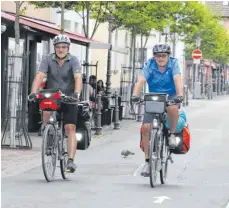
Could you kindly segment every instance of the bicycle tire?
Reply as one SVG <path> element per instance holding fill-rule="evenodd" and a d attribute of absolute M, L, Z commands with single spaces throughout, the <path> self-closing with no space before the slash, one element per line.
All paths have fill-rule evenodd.
<path fill-rule="evenodd" d="M 61 148 L 61 153 L 60 166 L 61 174 L 63 179 L 67 179 L 67 177 L 68 173 L 65 171 L 67 166 L 68 158 L 67 147 L 67 143 L 68 139 L 64 137 L 64 133 L 63 132 L 62 139 L 62 143 L 61 141 L 62 147 L 61 145 L 62 150 Z M 65 143 L 66 141 L 66 145 Z"/>
<path fill-rule="evenodd" d="M 167 180 L 168 164 L 168 155 L 169 151 L 166 140 L 166 138 L 163 134 L 163 145 L 161 151 L 161 161 L 162 165 L 161 165 L 162 167 L 160 171 L 160 178 L 161 184 L 165 184 Z"/>
<path fill-rule="evenodd" d="M 57 160 L 57 152 L 56 135 L 57 133 L 54 126 L 50 124 L 48 124 L 45 128 L 44 135 L 43 133 L 42 150 L 41 152 L 42 156 L 42 167 L 45 178 L 48 182 L 51 182 L 53 180 L 55 172 Z M 54 143 L 53 148 L 49 151 L 51 152 L 52 160 L 53 170 L 52 170 L 50 175 L 49 176 L 48 169 L 45 164 L 45 157 L 47 152 L 46 151 L 46 146 L 48 142 L 48 134 L 50 130 L 53 130 L 54 128 L 54 137 L 53 141 Z M 53 159 L 54 156 L 54 161 Z"/>
<path fill-rule="evenodd" d="M 68 174 L 65 170 L 67 166 L 68 156 L 67 152 L 64 152 L 62 156 L 64 158 L 60 159 L 60 166 L 61 174 L 63 179 L 67 179 L 68 178 L 67 175 Z"/>
<path fill-rule="evenodd" d="M 150 138 L 149 153 L 149 160 L 150 178 L 149 176 L 150 180 L 150 184 L 153 189 L 156 186 L 157 172 L 156 166 L 157 160 L 155 156 L 153 154 L 155 149 L 157 149 L 156 146 L 156 142 L 157 130 L 153 129 L 152 129 L 150 134 Z"/>

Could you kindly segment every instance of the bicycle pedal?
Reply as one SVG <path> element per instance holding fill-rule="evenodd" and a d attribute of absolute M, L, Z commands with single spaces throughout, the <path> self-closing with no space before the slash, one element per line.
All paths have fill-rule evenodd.
<path fill-rule="evenodd" d="M 74 173 L 76 171 L 73 169 L 65 169 L 65 172 L 70 173 Z"/>

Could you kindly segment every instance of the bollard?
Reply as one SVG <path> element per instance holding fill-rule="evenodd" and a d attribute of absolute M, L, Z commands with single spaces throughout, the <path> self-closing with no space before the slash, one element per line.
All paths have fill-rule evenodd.
<path fill-rule="evenodd" d="M 182 105 L 184 108 L 186 105 L 186 98 L 187 100 L 186 95 L 186 88 L 184 84 L 183 89 L 183 96 L 184 94 Z"/>
<path fill-rule="evenodd" d="M 190 105 L 189 104 L 189 93 L 188 95 L 189 90 L 187 84 L 186 86 L 186 106 Z"/>
<path fill-rule="evenodd" d="M 114 129 L 120 129 L 119 114 L 118 98 L 118 94 L 116 90 L 115 93 L 115 103 L 114 118 Z"/>
<path fill-rule="evenodd" d="M 101 120 L 101 114 L 102 116 L 101 109 L 101 93 L 98 93 L 97 98 L 98 100 L 97 105 L 97 109 L 96 113 L 97 117 L 96 130 L 95 134 L 98 135 L 100 135 L 102 133 Z"/>

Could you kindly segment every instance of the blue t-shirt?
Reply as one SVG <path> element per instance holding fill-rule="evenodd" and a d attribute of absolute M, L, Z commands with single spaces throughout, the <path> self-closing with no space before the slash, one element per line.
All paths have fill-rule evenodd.
<path fill-rule="evenodd" d="M 177 59 L 173 57 L 170 57 L 166 66 L 166 70 L 164 72 L 160 72 L 158 68 L 158 66 L 154 57 L 150 59 L 144 64 L 142 74 L 145 78 L 147 81 L 149 88 L 149 92 L 156 93 L 165 93 L 169 95 L 173 95 L 176 94 L 176 90 L 175 85 L 173 78 L 176 74 L 181 74 Z"/>

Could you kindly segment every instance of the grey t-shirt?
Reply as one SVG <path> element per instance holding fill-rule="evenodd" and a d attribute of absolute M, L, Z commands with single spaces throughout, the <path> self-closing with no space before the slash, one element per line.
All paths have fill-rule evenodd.
<path fill-rule="evenodd" d="M 69 54 L 65 57 L 63 66 L 59 67 L 56 56 L 55 54 L 49 54 L 45 56 L 44 56 L 41 62 L 39 67 L 38 72 L 42 72 L 46 74 L 47 76 L 47 89 L 60 89 L 63 93 L 67 95 L 72 95 L 70 94 L 74 93 L 75 85 L 74 75 L 77 73 L 81 73 L 81 66 L 79 61 L 78 58 Z"/>

